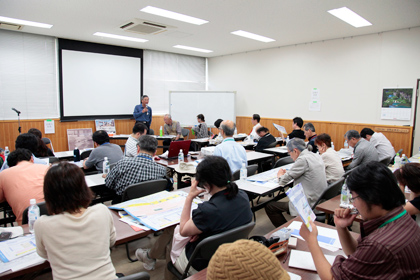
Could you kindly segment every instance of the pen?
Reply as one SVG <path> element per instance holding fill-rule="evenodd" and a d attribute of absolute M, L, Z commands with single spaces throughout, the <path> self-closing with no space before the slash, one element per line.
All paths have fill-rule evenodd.
<path fill-rule="evenodd" d="M 290 249 L 286 256 L 284 260 L 283 259 L 283 264 L 286 262 L 290 254 L 291 250 Z"/>

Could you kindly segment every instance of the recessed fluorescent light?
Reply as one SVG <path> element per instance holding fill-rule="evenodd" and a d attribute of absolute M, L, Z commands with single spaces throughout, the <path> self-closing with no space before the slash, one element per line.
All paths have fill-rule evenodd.
<path fill-rule="evenodd" d="M 203 49 L 192 47 L 180 45 L 176 45 L 172 47 L 177 48 L 184 49 L 194 51 L 206 53 L 210 53 L 214 51 L 210 50 Z"/>
<path fill-rule="evenodd" d="M 372 25 L 371 23 L 362 17 L 346 7 L 330 10 L 328 12 L 333 15 L 351 25 L 357 28 L 360 27 L 368 26 Z"/>
<path fill-rule="evenodd" d="M 231 34 L 232 34 L 244 37 L 251 39 L 256 40 L 263 42 L 272 42 L 276 40 L 270 38 L 255 34 L 241 30 L 231 32 Z"/>
<path fill-rule="evenodd" d="M 12 23 L 20 25 L 32 26 L 36 27 L 45 28 L 51 28 L 53 25 L 42 23 L 35 22 L 23 20 L 11 18 L 5 17 L 0 16 L 0 21 L 9 22 L 7 23 Z"/>
<path fill-rule="evenodd" d="M 147 40 L 138 38 L 123 36 L 111 34 L 99 32 L 97 32 L 92 35 L 94 35 L 103 37 L 107 37 L 116 39 L 132 41 L 139 42 L 143 43 L 149 41 Z"/>
<path fill-rule="evenodd" d="M 148 6 L 144 8 L 140 10 L 140 11 L 160 16 L 189 23 L 193 24 L 200 25 L 207 23 L 208 23 L 208 21 L 193 17 L 174 12 L 154 7 L 150 6 Z"/>

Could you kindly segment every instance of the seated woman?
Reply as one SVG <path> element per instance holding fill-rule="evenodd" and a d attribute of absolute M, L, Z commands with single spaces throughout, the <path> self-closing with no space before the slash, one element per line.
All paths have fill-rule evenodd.
<path fill-rule="evenodd" d="M 327 133 L 319 134 L 315 140 L 315 144 L 317 147 L 323 161 L 325 165 L 326 178 L 328 183 L 331 183 L 338 180 L 343 176 L 344 172 L 342 161 L 339 155 L 331 146 L 331 138 Z"/>
<path fill-rule="evenodd" d="M 46 205 L 50 216 L 41 216 L 35 223 L 34 227 L 38 254 L 50 262 L 54 279 L 116 279 L 116 273 L 111 261 L 109 248 L 115 244 L 116 234 L 111 213 L 104 204 L 97 204 L 88 208 L 92 198 L 92 193 L 86 184 L 83 171 L 77 166 L 66 162 L 62 162 L 51 167 L 45 176 L 44 183 L 44 193 Z"/>
<path fill-rule="evenodd" d="M 219 131 L 219 133 L 216 133 L 214 134 L 212 139 L 214 139 L 218 138 L 218 137 L 223 139 L 223 137 L 221 135 L 220 130 L 220 126 L 223 121 L 222 119 L 217 119 L 214 123 L 215 129 L 216 127 Z"/>
<path fill-rule="evenodd" d="M 197 245 L 205 238 L 246 224 L 251 222 L 252 218 L 252 214 L 248 198 L 245 192 L 239 189 L 235 183 L 231 182 L 232 178 L 231 171 L 227 162 L 224 158 L 215 156 L 208 156 L 197 166 L 196 175 L 196 180 L 193 180 L 191 188 L 184 205 L 180 220 L 180 235 L 186 237 L 192 237 L 189 241 L 174 264 L 177 269 L 182 273 L 185 269 L 192 254 Z M 157 259 L 166 259 L 168 263 L 171 259 L 169 256 L 172 249 L 172 239 L 174 227 L 166 229 L 150 250 L 142 249 L 137 249 L 136 254 L 138 260 L 144 263 L 144 267 L 148 270 L 153 270 Z M 191 216 L 191 207 L 193 199 L 207 190 L 211 196 L 210 200 L 198 205 L 197 209 L 193 210 Z M 207 267 L 208 263 L 202 260 L 193 263 L 189 273 L 192 274 Z M 165 273 L 165 279 L 171 279 L 171 273 L 166 268 Z"/>
<path fill-rule="evenodd" d="M 192 128 L 196 135 L 196 138 L 208 138 L 209 136 L 208 132 L 208 128 L 205 122 L 205 118 L 203 114 L 199 114 L 198 116 L 197 114 L 197 120 L 199 124 L 199 125 Z"/>
<path fill-rule="evenodd" d="M 404 208 L 410 215 L 415 216 L 416 223 L 420 226 L 420 163 L 407 163 L 402 167 L 394 171 L 394 175 L 396 176 L 397 180 L 402 191 L 405 192 L 405 185 L 411 190 L 410 201 L 405 204 Z"/>
<path fill-rule="evenodd" d="M 43 141 L 42 138 L 42 132 L 39 130 L 35 128 L 32 128 L 27 132 L 36 136 L 38 141 L 38 146 L 37 151 L 33 154 L 37 157 L 45 157 L 54 156 L 54 154 L 46 145 Z"/>

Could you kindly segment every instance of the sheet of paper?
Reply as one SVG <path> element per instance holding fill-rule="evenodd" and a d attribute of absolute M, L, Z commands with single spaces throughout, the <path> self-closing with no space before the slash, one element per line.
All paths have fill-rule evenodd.
<path fill-rule="evenodd" d="M 15 238 L 19 236 L 23 236 L 24 231 L 23 231 L 22 227 L 18 226 L 16 227 L 2 227 L 0 228 L 0 232 L 12 232 L 11 238 Z"/>
<path fill-rule="evenodd" d="M 301 218 L 310 231 L 312 231 L 312 228 L 309 222 L 310 221 L 314 221 L 316 217 L 316 216 L 312 210 L 307 200 L 301 184 L 302 183 L 300 183 L 291 188 L 289 188 L 289 189 L 286 193 L 293 205 L 295 207 Z"/>
<path fill-rule="evenodd" d="M 9 270 L 14 271 L 22 270 L 23 269 L 30 266 L 40 264 L 44 262 L 46 260 L 41 257 L 35 252 L 29 254 L 16 259 L 12 261 L 6 263 L 0 262 L 0 273 L 2 273 Z"/>
<path fill-rule="evenodd" d="M 273 123 L 274 127 L 279 131 L 283 133 L 287 134 L 287 132 L 285 128 L 284 127 L 277 124 Z"/>
<path fill-rule="evenodd" d="M 35 235 L 26 235 L 28 236 L 18 237 L 18 238 L 0 242 L 0 260 L 6 263 L 23 256 L 27 255 L 36 251 Z"/>
<path fill-rule="evenodd" d="M 44 134 L 53 134 L 55 133 L 55 129 L 54 120 L 44 120 Z"/>
<path fill-rule="evenodd" d="M 306 251 L 295 250 L 291 250 L 289 262 L 289 267 L 293 267 L 303 269 L 309 270 L 316 271 L 316 269 L 311 253 Z M 336 256 L 330 255 L 325 255 L 326 258 L 328 262 L 332 265 L 334 261 Z"/>
<path fill-rule="evenodd" d="M 290 272 L 286 272 L 289 274 L 290 278 L 290 280 L 301 280 L 302 278 L 301 276 Z"/>
<path fill-rule="evenodd" d="M 331 251 L 337 251 L 337 250 L 342 248 L 339 238 L 338 233 L 335 229 L 332 229 L 324 227 L 317 227 L 318 231 L 318 235 L 317 239 L 320 246 Z M 294 221 L 287 227 L 292 230 L 292 236 L 294 236 L 302 240 L 303 240 L 299 233 L 300 227 L 301 229 L 302 222 Z"/>

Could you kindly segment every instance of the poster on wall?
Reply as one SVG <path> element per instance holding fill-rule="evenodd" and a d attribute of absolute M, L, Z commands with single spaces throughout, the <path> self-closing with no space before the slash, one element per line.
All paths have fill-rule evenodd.
<path fill-rule="evenodd" d="M 309 106 L 309 111 L 321 111 L 321 106 L 320 93 L 319 89 L 315 88 L 313 88 L 311 92 L 311 100 Z"/>
<path fill-rule="evenodd" d="M 413 96 L 413 88 L 383 88 L 382 99 L 381 119 L 402 120 L 411 120 L 411 111 Z"/>
<path fill-rule="evenodd" d="M 90 148 L 94 148 L 94 146 L 92 138 L 92 129 L 90 128 L 85 128 L 83 129 L 67 129 L 68 144 L 69 148 L 70 151 L 75 149 L 76 146 L 79 150 L 81 150 Z"/>
<path fill-rule="evenodd" d="M 102 120 L 95 120 L 96 130 L 104 130 L 109 134 L 116 134 L 115 121 L 114 119 L 104 119 Z"/>

